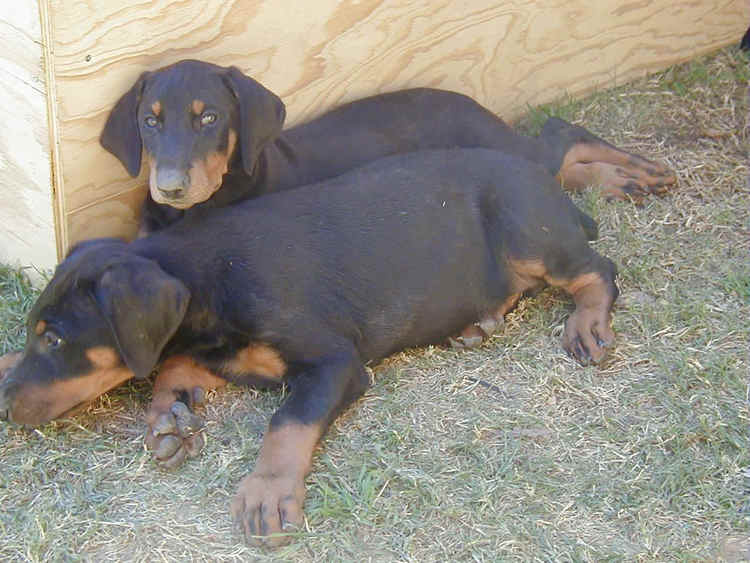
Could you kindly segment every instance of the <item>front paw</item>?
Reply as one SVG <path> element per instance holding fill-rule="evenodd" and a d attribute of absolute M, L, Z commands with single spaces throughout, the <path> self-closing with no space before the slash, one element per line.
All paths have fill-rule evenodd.
<path fill-rule="evenodd" d="M 563 346 L 567 353 L 584 366 L 590 363 L 598 364 L 604 359 L 608 348 L 614 344 L 615 336 L 610 327 L 610 315 L 593 310 L 580 310 L 576 309 L 571 315 L 566 323 L 563 335 Z"/>
<path fill-rule="evenodd" d="M 145 439 L 146 443 L 157 463 L 162 467 L 169 469 L 175 468 L 182 464 L 187 457 L 196 457 L 205 445 L 205 439 L 203 431 L 204 425 L 203 419 L 191 412 L 188 406 L 184 402 L 174 401 L 167 412 L 157 412 L 153 410 L 147 416 L 149 424 Z"/>
<path fill-rule="evenodd" d="M 304 517 L 303 508 L 305 493 L 304 479 L 289 475 L 272 475 L 253 472 L 242 480 L 231 506 L 231 513 L 236 526 L 241 530 L 247 543 L 260 546 L 277 547 L 288 543 L 291 539 L 294 531 L 302 526 Z"/>

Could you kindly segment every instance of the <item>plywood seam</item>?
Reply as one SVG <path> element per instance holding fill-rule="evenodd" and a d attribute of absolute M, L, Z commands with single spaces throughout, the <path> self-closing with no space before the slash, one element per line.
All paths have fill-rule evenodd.
<path fill-rule="evenodd" d="M 46 93 L 47 117 L 49 135 L 51 200 L 56 236 L 56 245 L 58 262 L 64 255 L 68 238 L 66 217 L 62 167 L 62 162 L 59 144 L 60 134 L 57 107 L 57 93 L 54 60 L 54 42 L 49 4 L 49 0 L 39 0 L 39 12 L 42 37 L 42 46 Z"/>
<path fill-rule="evenodd" d="M 26 86 L 43 95 L 45 95 L 45 90 L 38 85 L 33 82 L 19 76 L 11 72 L 6 69 L 0 69 L 0 73 L 1 73 L 7 77 L 17 81 Z"/>

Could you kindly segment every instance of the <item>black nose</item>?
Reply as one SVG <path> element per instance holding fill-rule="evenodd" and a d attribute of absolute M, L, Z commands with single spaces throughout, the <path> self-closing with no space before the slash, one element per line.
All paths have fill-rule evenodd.
<path fill-rule="evenodd" d="M 171 168 L 157 170 L 156 180 L 158 192 L 166 199 L 175 200 L 183 197 L 189 184 L 189 179 L 187 173 Z"/>

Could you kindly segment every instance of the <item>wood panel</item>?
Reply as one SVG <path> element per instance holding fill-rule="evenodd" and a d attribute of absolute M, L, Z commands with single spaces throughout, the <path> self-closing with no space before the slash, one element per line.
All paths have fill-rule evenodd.
<path fill-rule="evenodd" d="M 336 104 L 373 93 L 413 86 L 432 86 L 466 92 L 503 116 L 514 116 L 527 105 L 551 100 L 566 92 L 577 95 L 596 86 L 606 87 L 738 40 L 749 18 L 744 0 L 650 0 L 502 0 L 314 0 L 306 2 L 283 0 L 140 0 L 126 3 L 119 0 L 48 0 L 54 43 L 54 62 L 60 134 L 58 189 L 62 189 L 66 220 L 62 235 L 66 244 L 87 237 L 107 234 L 132 235 L 146 176 L 131 180 L 117 161 L 98 146 L 98 136 L 109 109 L 143 70 L 152 69 L 185 58 L 198 58 L 225 65 L 235 64 L 283 97 L 288 109 L 288 125 L 307 119 Z"/>
<path fill-rule="evenodd" d="M 30 0 L 0 14 L 0 124 L 0 227 L 0 262 L 33 266 L 30 272 L 34 278 L 35 269 L 44 270 L 54 266 L 57 258 L 50 172 L 49 144 L 39 15 L 36 0 Z"/>

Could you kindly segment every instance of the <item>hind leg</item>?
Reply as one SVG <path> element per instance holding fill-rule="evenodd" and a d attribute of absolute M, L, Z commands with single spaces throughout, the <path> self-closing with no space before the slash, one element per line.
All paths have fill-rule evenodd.
<path fill-rule="evenodd" d="M 673 172 L 661 164 L 622 150 L 594 135 L 585 129 L 571 124 L 557 118 L 550 118 L 545 125 L 540 136 L 550 149 L 550 156 L 555 162 L 549 164 L 548 168 L 553 169 L 557 168 L 556 176 L 564 189 L 575 191 L 592 185 L 601 186 L 604 197 L 608 199 L 632 199 L 637 202 L 649 195 L 661 195 L 670 189 L 677 182 Z"/>
<path fill-rule="evenodd" d="M 586 245 L 581 249 L 583 253 L 574 260 L 569 260 L 570 255 L 561 259 L 559 254 L 546 261 L 539 260 L 511 261 L 511 266 L 518 280 L 518 284 L 524 287 L 540 280 L 555 287 L 560 287 L 573 297 L 576 307 L 566 322 L 562 340 L 562 344 L 567 353 L 584 365 L 601 362 L 606 355 L 606 350 L 614 344 L 615 335 L 611 328 L 611 310 L 619 292 L 615 282 L 616 268 L 612 261 L 598 254 Z"/>
<path fill-rule="evenodd" d="M 614 281 L 617 269 L 609 259 L 596 255 L 600 258 L 598 270 L 579 274 L 570 278 L 555 279 L 550 277 L 550 283 L 562 288 L 573 297 L 576 308 L 566 322 L 562 340 L 563 346 L 567 353 L 584 365 L 601 362 L 606 354 L 606 349 L 614 344 L 615 335 L 611 328 L 611 310 L 619 291 Z"/>

